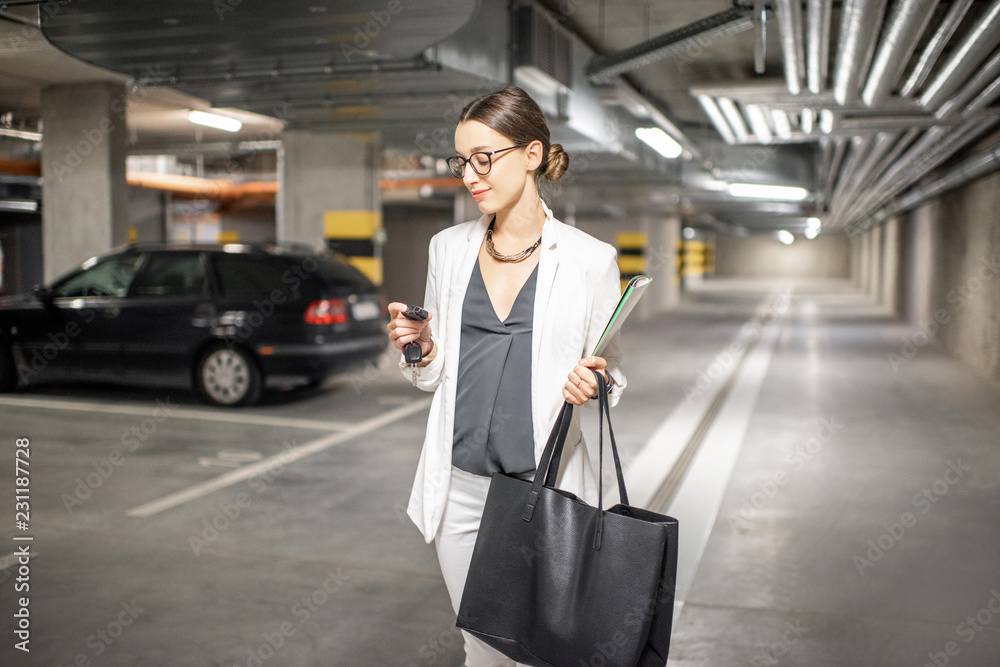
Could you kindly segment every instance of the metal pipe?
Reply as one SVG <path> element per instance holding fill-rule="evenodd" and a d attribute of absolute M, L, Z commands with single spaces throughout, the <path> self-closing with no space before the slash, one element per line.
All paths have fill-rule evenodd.
<path fill-rule="evenodd" d="M 928 160 L 896 183 L 892 189 L 873 206 L 866 209 L 858 219 L 867 218 L 871 219 L 876 223 L 888 217 L 887 209 L 891 211 L 892 207 L 885 206 L 890 198 L 905 190 L 953 155 L 965 145 L 974 140 L 994 124 L 996 120 L 971 123 L 967 127 L 951 136 L 936 153 L 933 158 Z"/>
<path fill-rule="evenodd" d="M 946 130 L 940 127 L 932 127 L 927 131 L 898 159 L 888 164 L 886 169 L 879 179 L 848 206 L 846 210 L 847 215 L 858 209 L 870 208 L 870 202 L 880 199 L 885 191 L 889 190 L 893 184 L 900 180 L 900 175 L 911 165 L 922 159 L 927 159 L 933 146 L 940 141 Z"/>
<path fill-rule="evenodd" d="M 992 171 L 1000 169 L 1000 144 L 967 159 L 933 182 L 910 191 L 899 200 L 898 204 L 889 214 L 910 210 L 929 199 L 959 187 Z"/>
<path fill-rule="evenodd" d="M 925 109 L 936 110 L 969 77 L 996 46 L 1000 33 L 1000 0 L 994 0 L 971 32 L 958 46 L 930 83 L 920 99 L 920 103 Z"/>
<path fill-rule="evenodd" d="M 823 196 L 825 201 L 830 202 L 832 198 L 832 190 L 837 178 L 846 151 L 847 141 L 841 138 L 832 139 L 834 145 L 827 173 L 826 183 L 824 187 L 824 192 Z"/>
<path fill-rule="evenodd" d="M 369 73 L 403 72 L 433 69 L 440 70 L 441 65 L 419 57 L 412 59 L 288 67 L 261 68 L 234 72 L 229 70 L 195 71 L 181 75 L 175 73 L 152 76 L 136 76 L 136 85 L 141 86 L 154 86 L 163 85 L 227 83 L 236 81 L 259 80 L 280 80 L 284 82 L 291 80 L 321 80 L 342 76 L 353 76 Z"/>
<path fill-rule="evenodd" d="M 773 140 L 773 134 L 769 125 L 765 114 L 761 106 L 757 105 L 745 105 L 745 112 L 748 119 L 754 135 L 761 144 L 770 144 Z"/>
<path fill-rule="evenodd" d="M 938 0 L 902 0 L 895 5 L 874 59 L 868 79 L 862 94 L 862 100 L 868 107 L 877 106 L 884 101 L 895 87 L 904 67 L 909 60 L 937 5 Z"/>
<path fill-rule="evenodd" d="M 889 151 L 877 164 L 873 169 L 871 175 L 872 180 L 878 179 L 881 175 L 897 161 L 899 157 L 917 138 L 922 132 L 921 128 L 911 127 L 894 143 Z"/>
<path fill-rule="evenodd" d="M 749 131 L 745 123 L 742 115 L 732 99 L 724 97 L 718 97 L 717 103 L 723 114 L 732 128 L 738 142 L 743 144 L 749 140 Z"/>
<path fill-rule="evenodd" d="M 1000 51 L 993 55 L 959 91 L 945 102 L 935 114 L 938 119 L 942 119 L 954 114 L 967 105 L 988 86 L 991 81 L 1000 73 Z M 962 114 L 967 114 L 974 110 L 966 108 Z"/>
<path fill-rule="evenodd" d="M 949 133 L 943 131 L 936 133 L 939 140 L 930 150 L 917 151 L 915 146 L 903 161 L 905 168 L 899 171 L 898 175 L 888 176 L 884 179 L 877 198 L 871 197 L 867 198 L 864 204 L 857 204 L 852 210 L 863 217 L 880 208 L 890 199 L 916 182 L 998 122 L 998 117 L 975 121 L 971 121 Z"/>
<path fill-rule="evenodd" d="M 970 104 L 965 113 L 970 113 L 985 108 L 1000 96 L 1000 76 L 985 88 Z"/>
<path fill-rule="evenodd" d="M 784 63 L 785 76 L 789 92 L 794 95 L 801 93 L 804 76 L 803 32 L 802 28 L 800 0 L 775 0 L 775 7 L 778 23 Z"/>
<path fill-rule="evenodd" d="M 845 199 L 845 192 L 851 188 L 851 175 L 855 172 L 857 167 L 866 157 L 871 146 L 872 140 L 871 136 L 855 136 L 850 139 L 850 154 L 843 166 L 834 188 L 831 200 L 831 206 L 839 209 L 841 204 Z"/>
<path fill-rule="evenodd" d="M 592 58 L 586 69 L 587 75 L 593 83 L 608 83 L 617 76 L 668 57 L 700 52 L 704 45 L 721 38 L 753 28 L 752 10 L 735 7 L 658 36 L 617 52 Z"/>
<path fill-rule="evenodd" d="M 807 13 L 808 39 L 807 68 L 808 89 L 815 94 L 819 94 L 825 91 L 829 65 L 829 49 L 832 8 L 832 0 L 808 0 Z"/>
<path fill-rule="evenodd" d="M 860 81 L 866 70 L 874 49 L 874 45 L 886 6 L 888 0 L 849 0 L 842 10 L 841 34 L 838 48 L 833 87 L 835 101 L 842 105 L 855 102 L 858 97 Z"/>
<path fill-rule="evenodd" d="M 879 132 L 872 140 L 871 146 L 865 158 L 851 173 L 849 177 L 849 185 L 845 192 L 845 199 L 851 201 L 859 191 L 863 191 L 865 185 L 872 182 L 870 176 L 875 167 L 885 154 L 892 146 L 899 134 L 890 132 Z"/>
<path fill-rule="evenodd" d="M 925 48 L 900 93 L 904 97 L 911 97 L 924 82 L 971 5 L 973 0 L 956 0 L 952 4 L 937 30 Z"/>
<path fill-rule="evenodd" d="M 698 95 L 697 98 L 699 102 L 723 139 L 727 144 L 732 145 L 736 143 L 736 138 L 732 130 L 727 121 L 711 96 L 705 95 Z"/>

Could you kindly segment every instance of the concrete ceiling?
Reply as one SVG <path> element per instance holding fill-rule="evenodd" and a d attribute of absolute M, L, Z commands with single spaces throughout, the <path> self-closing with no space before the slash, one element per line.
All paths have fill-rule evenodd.
<path fill-rule="evenodd" d="M 582 212 L 681 213 L 689 222 L 724 229 L 772 229 L 777 221 L 803 222 L 807 215 L 822 215 L 825 228 L 847 227 L 890 198 L 919 183 L 930 167 L 949 164 L 989 133 L 1000 116 L 990 99 L 971 113 L 951 113 L 919 95 L 947 74 L 969 90 L 964 104 L 994 81 L 1000 58 L 987 59 L 1000 42 L 1000 32 L 992 27 L 1000 0 L 812 0 L 808 3 L 768 0 L 763 20 L 753 24 L 753 0 L 538 0 L 556 31 L 569 37 L 573 66 L 565 96 L 543 104 L 552 119 L 554 136 L 577 154 L 575 178 L 558 193 Z M 40 88 L 52 84 L 112 79 L 132 86 L 128 121 L 135 153 L 273 138 L 282 125 L 333 131 L 377 131 L 393 164 L 418 164 L 420 156 L 439 157 L 449 154 L 454 114 L 469 97 L 507 82 L 526 39 L 502 0 L 285 0 L 276 3 L 235 0 L 89 0 L 85 2 L 5 2 L 0 21 L 0 112 L 12 112 L 9 122 L 31 124 L 37 118 Z M 806 202 L 737 201 L 725 192 L 725 180 L 798 185 L 811 191 Z M 667 128 L 683 142 L 688 160 L 663 160 L 631 138 L 631 128 L 645 123 Z M 240 117 L 245 127 L 238 135 L 196 128 L 186 121 L 187 109 L 212 107 Z M 642 62 L 603 82 L 594 77 L 595 65 L 628 49 L 658 45 Z M 902 94 L 900 88 L 950 18 L 956 19 L 921 86 Z M 899 71 L 883 78 L 875 51 L 896 55 Z M 877 79 L 885 90 L 879 100 L 860 102 L 861 88 Z M 965 71 L 948 71 L 953 56 L 967 54 Z M 827 61 L 814 90 L 812 75 L 820 52 Z M 842 77 L 851 78 L 850 99 L 837 99 Z M 822 9 L 830 13 L 823 32 L 811 32 Z M 935 159 L 911 164 L 919 149 L 934 153 Z M 922 25 L 904 25 L 910 13 L 924 18 Z M 788 39 L 798 38 L 798 58 Z"/>

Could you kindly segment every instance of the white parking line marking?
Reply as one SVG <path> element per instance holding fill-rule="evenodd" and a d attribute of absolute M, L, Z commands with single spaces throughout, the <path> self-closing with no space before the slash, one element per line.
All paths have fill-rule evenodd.
<path fill-rule="evenodd" d="M 331 434 L 230 472 L 159 499 L 128 510 L 125 515 L 132 517 L 146 518 L 260 474 L 340 444 L 358 436 L 371 432 L 429 407 L 432 399 L 426 398 L 395 409 L 350 427 L 346 432 Z"/>
<path fill-rule="evenodd" d="M 160 409 L 165 411 L 169 409 L 169 417 L 227 423 L 310 429 L 329 431 L 348 431 L 354 427 L 350 424 L 343 422 L 292 418 L 233 412 L 222 413 L 205 410 L 172 407 Z M 145 406 L 111 405 L 80 401 L 68 401 L 53 399 L 38 399 L 19 397 L 0 397 L 0 404 L 15 407 L 92 412 L 108 414 L 134 415 L 146 417 L 150 416 L 151 408 Z"/>

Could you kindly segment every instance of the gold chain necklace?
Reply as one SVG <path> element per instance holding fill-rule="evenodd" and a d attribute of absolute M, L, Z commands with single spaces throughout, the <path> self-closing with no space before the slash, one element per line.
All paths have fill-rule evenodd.
<path fill-rule="evenodd" d="M 500 261 L 514 263 L 522 261 L 532 254 L 535 249 L 540 246 L 542 241 L 541 236 L 533 245 L 521 252 L 511 255 L 505 255 L 498 252 L 493 245 L 492 235 L 495 221 L 495 217 L 489 225 L 486 236 L 486 247 L 487 251 L 491 256 Z"/>

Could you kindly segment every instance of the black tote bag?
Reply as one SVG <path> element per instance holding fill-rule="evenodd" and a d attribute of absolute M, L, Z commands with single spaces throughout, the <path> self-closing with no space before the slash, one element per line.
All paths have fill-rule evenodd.
<path fill-rule="evenodd" d="M 597 372 L 600 407 L 600 469 L 603 474 L 603 423 L 606 416 L 620 493 L 620 503 L 604 511 L 602 498 L 596 508 L 554 485 L 574 408 L 566 402 L 556 420 L 532 482 L 499 473 L 493 474 L 456 624 L 515 661 L 536 667 L 648 667 L 666 665 L 670 641 L 676 581 L 678 522 L 673 518 L 629 506 L 619 456 L 610 422 L 610 411 L 603 376 Z M 603 479 L 598 483 L 603 497 Z"/>

